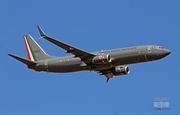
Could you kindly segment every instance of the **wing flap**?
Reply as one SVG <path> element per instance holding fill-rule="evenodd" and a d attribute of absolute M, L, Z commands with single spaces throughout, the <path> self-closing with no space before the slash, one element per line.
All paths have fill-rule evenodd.
<path fill-rule="evenodd" d="M 101 74 L 98 75 L 103 75 L 107 78 L 106 83 L 108 82 L 111 77 L 112 79 L 114 75 L 113 75 L 112 71 L 108 70 L 102 70 L 104 71 L 99 71 L 97 72 Z"/>

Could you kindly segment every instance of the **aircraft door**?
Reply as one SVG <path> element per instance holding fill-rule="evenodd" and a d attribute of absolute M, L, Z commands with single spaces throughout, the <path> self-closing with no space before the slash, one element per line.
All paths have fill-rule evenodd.
<path fill-rule="evenodd" d="M 151 53 L 152 49 L 152 46 L 148 46 L 147 51 L 147 53 Z"/>
<path fill-rule="evenodd" d="M 45 60 L 45 61 L 44 65 L 47 70 L 48 68 L 48 60 Z"/>

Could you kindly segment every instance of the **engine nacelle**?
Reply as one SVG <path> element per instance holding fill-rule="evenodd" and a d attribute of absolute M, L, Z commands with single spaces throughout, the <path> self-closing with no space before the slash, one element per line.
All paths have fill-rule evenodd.
<path fill-rule="evenodd" d="M 117 76 L 120 75 L 124 75 L 129 74 L 130 70 L 128 66 L 116 66 L 114 69 L 113 75 Z"/>
<path fill-rule="evenodd" d="M 102 54 L 95 56 L 92 60 L 92 62 L 95 64 L 103 64 L 110 63 L 111 62 L 111 58 L 109 54 Z"/>

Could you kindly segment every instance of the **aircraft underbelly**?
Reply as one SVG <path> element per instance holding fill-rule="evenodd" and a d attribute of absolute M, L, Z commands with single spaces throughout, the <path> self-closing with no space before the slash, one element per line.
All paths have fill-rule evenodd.
<path fill-rule="evenodd" d="M 53 66 L 49 66 L 48 70 L 52 72 L 62 72 L 62 73 L 66 72 L 70 72 L 81 71 L 82 70 L 79 65 L 80 64 L 72 64 L 68 65 L 63 65 Z"/>

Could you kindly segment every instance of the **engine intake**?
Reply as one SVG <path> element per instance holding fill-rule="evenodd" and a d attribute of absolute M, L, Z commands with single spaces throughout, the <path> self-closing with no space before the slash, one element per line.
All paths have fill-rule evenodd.
<path fill-rule="evenodd" d="M 95 64 L 103 64 L 110 63 L 111 62 L 111 58 L 109 54 L 100 54 L 102 55 L 98 55 L 93 58 L 92 62 Z"/>
<path fill-rule="evenodd" d="M 130 73 L 130 70 L 128 66 L 117 66 L 113 69 L 115 69 L 113 73 L 113 75 L 117 76 L 120 75 L 125 75 Z"/>

